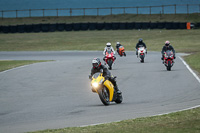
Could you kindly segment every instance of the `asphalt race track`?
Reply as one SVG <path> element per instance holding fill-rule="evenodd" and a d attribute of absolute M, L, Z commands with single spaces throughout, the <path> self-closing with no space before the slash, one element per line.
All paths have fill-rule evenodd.
<path fill-rule="evenodd" d="M 161 62 L 160 57 L 161 57 L 160 52 L 149 52 L 145 59 L 145 63 L 140 63 L 136 57 L 135 52 L 127 52 L 127 57 L 120 57 L 116 55 L 117 59 L 111 71 L 113 75 L 117 76 L 117 83 L 122 92 L 124 100 L 121 105 L 113 103 L 109 106 L 104 106 L 101 102 L 97 94 L 92 93 L 88 77 L 92 66 L 91 62 L 94 57 L 98 57 L 103 58 L 102 52 L 96 51 L 89 52 L 69 51 L 53 51 L 51 52 L 0 52 L 0 60 L 54 60 L 56 61 L 45 62 L 32 64 L 2 72 L 0 72 L 0 132 L 5 133 L 12 133 L 61 128 L 75 126 L 81 126 L 93 124 L 104 123 L 154 115 L 167 113 L 181 110 L 200 105 L 200 84 L 196 79 L 189 71 L 180 59 L 178 53 L 172 71 L 167 71 L 165 67 Z"/>

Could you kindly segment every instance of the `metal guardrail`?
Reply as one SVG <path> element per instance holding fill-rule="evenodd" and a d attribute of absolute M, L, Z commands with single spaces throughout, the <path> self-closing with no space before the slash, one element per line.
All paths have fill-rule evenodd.
<path fill-rule="evenodd" d="M 35 9 L 15 10 L 4 10 L 0 11 L 0 17 L 3 18 L 12 18 L 31 17 L 38 17 L 57 16 L 55 17 L 64 16 L 90 16 L 88 15 L 95 16 L 104 15 L 123 14 L 150 14 L 148 15 L 155 14 L 183 14 L 181 13 L 187 14 L 196 13 L 200 13 L 200 4 L 187 4 L 183 5 L 179 4 L 175 4 L 173 5 L 169 5 L 153 6 L 149 6 L 129 7 L 116 7 L 96 8 L 75 8 L 47 9 Z"/>

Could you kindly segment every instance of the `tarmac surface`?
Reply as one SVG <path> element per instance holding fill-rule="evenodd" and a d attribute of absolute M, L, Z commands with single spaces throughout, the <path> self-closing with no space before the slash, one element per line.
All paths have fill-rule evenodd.
<path fill-rule="evenodd" d="M 167 71 L 160 58 L 161 57 L 160 52 L 148 52 L 144 63 L 140 63 L 134 52 L 127 52 L 127 57 L 120 57 L 116 54 L 117 59 L 111 71 L 113 75 L 117 76 L 117 83 L 123 95 L 123 102 L 120 104 L 112 103 L 108 106 L 104 106 L 101 102 L 97 94 L 91 91 L 89 76 L 92 66 L 91 62 L 94 57 L 100 57 L 102 62 L 103 55 L 101 51 L 54 51 L 48 52 L 44 51 L 38 52 L 27 52 L 0 52 L 0 60 L 53 60 L 53 61 L 37 63 L 20 67 L 5 71 L 0 72 L 0 132 L 5 133 L 14 133 L 50 129 L 89 125 L 94 124 L 111 122 L 155 115 L 168 113 L 186 109 L 191 107 L 198 106 L 200 102 L 200 84 L 190 72 L 178 57 L 182 54 L 177 54 L 177 57 L 171 71 Z"/>

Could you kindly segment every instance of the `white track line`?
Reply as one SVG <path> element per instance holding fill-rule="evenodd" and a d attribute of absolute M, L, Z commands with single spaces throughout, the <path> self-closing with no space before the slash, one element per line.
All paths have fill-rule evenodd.
<path fill-rule="evenodd" d="M 200 84 L 200 79 L 199 78 L 195 73 L 194 71 L 193 73 L 193 71 L 185 61 L 179 56 L 180 59 L 186 67 L 193 75 L 197 80 Z"/>

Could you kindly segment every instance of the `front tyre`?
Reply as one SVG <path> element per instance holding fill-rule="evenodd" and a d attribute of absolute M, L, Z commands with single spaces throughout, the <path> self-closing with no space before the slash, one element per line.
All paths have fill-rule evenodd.
<path fill-rule="evenodd" d="M 108 60 L 109 71 L 110 70 L 112 70 L 112 62 L 113 64 L 112 60 Z"/>
<path fill-rule="evenodd" d="M 104 88 L 103 89 L 99 89 L 98 92 L 100 99 L 104 105 L 109 105 L 110 104 L 109 97 L 109 93 L 108 89 L 104 86 Z"/>
<path fill-rule="evenodd" d="M 170 71 L 171 71 L 171 66 L 172 68 L 171 64 L 171 61 L 168 61 L 167 70 Z"/>
<path fill-rule="evenodd" d="M 140 59 L 141 63 L 144 63 L 144 55 L 140 55 Z"/>

